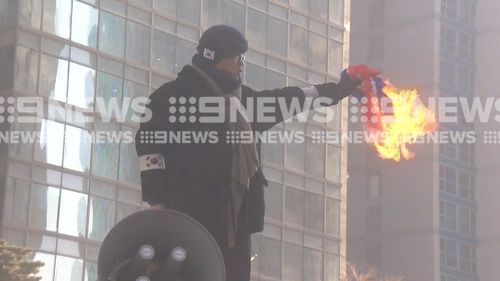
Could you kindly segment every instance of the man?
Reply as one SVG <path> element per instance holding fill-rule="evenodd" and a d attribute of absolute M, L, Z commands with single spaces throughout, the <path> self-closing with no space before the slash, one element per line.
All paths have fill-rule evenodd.
<path fill-rule="evenodd" d="M 240 77 L 244 63 L 244 55 L 248 48 L 247 41 L 237 29 L 224 25 L 217 25 L 206 30 L 200 39 L 197 49 L 198 53 L 193 56 L 192 65 L 185 66 L 174 81 L 164 84 L 150 96 L 151 100 L 148 106 L 152 113 L 152 117 L 149 121 L 142 123 L 136 137 L 136 147 L 140 163 L 143 200 L 148 202 L 154 208 L 172 208 L 186 213 L 204 225 L 217 241 L 224 258 L 227 281 L 250 281 L 250 234 L 262 231 L 264 211 L 263 194 L 263 186 L 267 184 L 260 167 L 260 143 L 229 143 L 224 139 L 227 131 L 264 131 L 284 120 L 280 108 L 276 105 L 272 114 L 277 119 L 272 122 L 253 122 L 240 111 L 234 120 L 209 123 L 197 121 L 192 122 L 171 117 L 195 103 L 197 99 L 204 97 L 222 97 L 227 101 L 226 106 L 232 105 L 235 99 L 239 105 L 248 106 L 250 98 L 269 97 L 284 99 L 288 105 L 296 98 L 302 105 L 307 97 L 329 97 L 332 105 L 356 91 L 360 82 L 350 79 L 345 74 L 338 84 L 328 83 L 305 88 L 287 87 L 270 91 L 257 92 L 246 86 L 241 85 Z M 149 131 L 181 132 L 185 131 L 214 132 L 219 137 L 217 142 L 182 143 L 148 143 L 144 141 L 144 134 Z M 202 114 L 193 109 L 193 114 Z M 179 106 L 172 109 L 172 103 Z"/>

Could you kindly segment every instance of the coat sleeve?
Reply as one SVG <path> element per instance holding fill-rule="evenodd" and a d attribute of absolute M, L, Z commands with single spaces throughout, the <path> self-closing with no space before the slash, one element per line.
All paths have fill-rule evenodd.
<path fill-rule="evenodd" d="M 152 205 L 162 203 L 166 203 L 168 189 L 167 180 L 167 172 L 169 169 L 169 164 L 170 160 L 168 151 L 171 149 L 167 143 L 161 143 L 161 135 L 169 130 L 169 122 L 162 122 L 165 110 L 163 107 L 167 105 L 163 102 L 162 87 L 151 95 L 149 104 L 146 107 L 152 112 L 151 119 L 142 121 L 135 137 L 135 142 L 136 150 L 139 160 L 142 194 L 142 199 Z"/>
<path fill-rule="evenodd" d="M 304 108 L 305 100 L 306 98 L 302 89 L 298 87 L 288 87 L 271 90 L 266 90 L 258 92 L 246 86 L 243 86 L 242 91 L 242 103 L 248 110 L 248 106 L 253 106 L 253 117 L 252 128 L 257 131 L 265 131 L 271 128 L 275 125 L 300 113 L 308 110 L 311 108 Z M 269 121 L 262 122 L 258 117 L 258 111 L 262 110 L 265 106 L 265 111 L 264 116 L 269 117 Z M 282 107 L 290 110 L 284 111 L 283 112 L 280 103 L 287 106 Z"/>

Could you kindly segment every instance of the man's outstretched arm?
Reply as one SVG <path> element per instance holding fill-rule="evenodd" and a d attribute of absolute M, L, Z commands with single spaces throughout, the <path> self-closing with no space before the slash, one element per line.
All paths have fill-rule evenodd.
<path fill-rule="evenodd" d="M 242 95 L 242 103 L 248 111 L 248 106 L 253 106 L 254 123 L 252 122 L 253 129 L 257 131 L 264 131 L 269 129 L 279 123 L 305 111 L 319 107 L 316 105 L 327 106 L 335 105 L 344 98 L 358 91 L 359 80 L 350 79 L 347 75 L 343 75 L 339 83 L 330 82 L 301 88 L 297 87 L 286 87 L 272 90 L 256 91 L 246 86 L 243 86 Z M 258 117 L 263 115 L 270 118 L 262 122 Z M 317 102 L 312 100 L 316 98 L 324 98 Z"/>

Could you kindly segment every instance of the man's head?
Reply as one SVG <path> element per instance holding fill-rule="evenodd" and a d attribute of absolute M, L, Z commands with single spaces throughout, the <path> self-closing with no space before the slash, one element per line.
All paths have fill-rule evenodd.
<path fill-rule="evenodd" d="M 248 48 L 248 44 L 243 34 L 234 28 L 226 25 L 215 25 L 206 30 L 200 38 L 197 50 L 200 55 L 207 64 L 214 66 L 214 67 L 231 75 L 232 77 L 237 78 L 241 73 L 244 61 L 244 54 Z"/>

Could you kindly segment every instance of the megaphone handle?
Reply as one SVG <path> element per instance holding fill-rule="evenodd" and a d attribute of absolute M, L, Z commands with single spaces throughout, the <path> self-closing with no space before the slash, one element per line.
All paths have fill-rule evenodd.
<path fill-rule="evenodd" d="M 175 247 L 172 251 L 168 257 L 164 264 L 154 276 L 152 276 L 151 281 L 177 281 L 179 277 L 179 272 L 182 265 L 186 259 L 187 253 L 184 248 L 179 247 Z"/>
<path fill-rule="evenodd" d="M 154 248 L 150 245 L 144 244 L 146 245 L 142 245 L 134 257 L 127 266 L 123 270 L 118 273 L 119 278 L 120 276 L 120 281 L 124 280 L 125 281 L 129 280 L 132 281 L 150 281 L 148 280 L 139 280 L 145 274 L 148 267 L 155 254 Z"/>
<path fill-rule="evenodd" d="M 179 273 L 182 262 L 176 262 L 174 261 L 169 257 L 160 270 L 156 273 L 151 275 L 151 281 L 177 281 L 179 277 Z"/>

